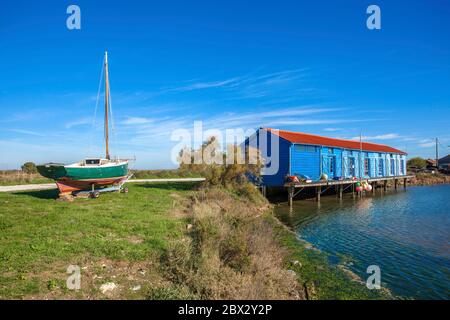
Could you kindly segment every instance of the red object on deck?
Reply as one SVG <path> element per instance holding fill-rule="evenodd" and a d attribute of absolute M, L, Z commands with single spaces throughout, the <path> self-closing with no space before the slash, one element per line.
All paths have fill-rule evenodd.
<path fill-rule="evenodd" d="M 296 183 L 300 182 L 297 176 L 287 176 L 287 180 L 290 182 L 294 182 Z"/>
<path fill-rule="evenodd" d="M 375 143 L 365 142 L 359 143 L 361 141 L 340 139 L 325 137 L 311 134 L 266 128 L 262 128 L 270 132 L 276 134 L 280 137 L 290 142 L 295 143 L 311 145 L 315 145 L 344 148 L 356 150 L 360 150 L 360 147 L 364 151 L 380 152 L 393 153 L 405 155 L 406 153 L 402 151 L 389 146 Z"/>

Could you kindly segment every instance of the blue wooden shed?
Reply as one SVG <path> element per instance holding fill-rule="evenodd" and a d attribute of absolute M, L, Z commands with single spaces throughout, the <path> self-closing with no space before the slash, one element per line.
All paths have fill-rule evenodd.
<path fill-rule="evenodd" d="M 262 176 L 263 185 L 270 187 L 280 187 L 285 184 L 287 176 L 296 176 L 307 177 L 316 182 L 321 178 L 322 174 L 326 174 L 329 180 L 338 180 L 355 178 L 364 179 L 387 177 L 400 177 L 406 175 L 406 153 L 402 151 L 386 145 L 325 137 L 311 134 L 266 128 L 259 128 L 257 132 L 246 140 L 245 146 L 253 146 L 259 149 L 263 156 L 266 164 Z"/>

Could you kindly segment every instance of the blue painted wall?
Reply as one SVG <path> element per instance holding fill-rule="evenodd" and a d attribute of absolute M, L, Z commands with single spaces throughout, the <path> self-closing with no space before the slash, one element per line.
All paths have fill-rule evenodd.
<path fill-rule="evenodd" d="M 290 172 L 291 175 L 304 175 L 309 177 L 314 180 L 318 179 L 320 176 L 320 166 L 321 148 L 317 146 L 308 146 L 292 144 L 290 148 L 291 167 Z"/>
<path fill-rule="evenodd" d="M 290 163 L 290 151 L 291 143 L 286 140 L 270 134 L 267 135 L 267 140 L 265 144 L 264 141 L 259 141 L 258 132 L 262 129 L 259 129 L 256 134 L 246 139 L 246 141 L 240 147 L 251 146 L 255 146 L 260 149 L 263 156 L 266 155 L 269 157 L 265 158 L 265 167 L 262 173 L 262 183 L 267 186 L 284 186 L 286 176 L 289 175 Z M 270 160 L 270 157 L 276 157 L 276 155 L 272 154 L 272 150 L 275 154 L 276 151 L 271 149 L 271 143 L 274 136 L 279 142 L 279 151 L 278 149 L 279 157 L 278 164 L 276 164 Z M 271 175 L 265 175 L 264 172 L 268 170 L 272 165 L 278 166 L 277 174 Z"/>
<path fill-rule="evenodd" d="M 289 176 L 290 160 L 289 153 L 290 151 L 291 143 L 285 139 L 279 138 L 279 157 L 278 170 L 277 174 L 273 175 L 263 175 L 263 184 L 270 186 L 281 186 L 285 183 L 285 179 L 288 174 Z M 273 135 L 268 135 L 268 155 L 273 157 L 277 157 L 272 154 L 271 145 L 271 140 L 273 137 Z M 267 168 L 275 164 L 273 159 L 270 163 L 265 163 Z"/>

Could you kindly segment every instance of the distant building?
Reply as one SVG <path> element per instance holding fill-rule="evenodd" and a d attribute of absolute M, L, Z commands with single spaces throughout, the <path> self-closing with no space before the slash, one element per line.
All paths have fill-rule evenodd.
<path fill-rule="evenodd" d="M 267 155 L 272 163 L 274 156 L 271 143 L 272 139 L 278 139 L 278 169 L 276 173 L 262 175 L 264 186 L 283 186 L 286 180 L 286 176 L 305 176 L 314 181 L 319 180 L 324 173 L 330 179 L 349 179 L 354 177 L 364 179 L 380 177 L 399 176 L 406 176 L 406 153 L 386 145 L 350 140 L 338 139 L 303 133 L 265 128 L 261 128 L 244 142 L 244 146 L 256 146 L 263 155 Z M 262 139 L 260 133 L 267 134 L 267 139 Z M 266 164 L 267 168 L 273 164 Z"/>
<path fill-rule="evenodd" d="M 426 168 L 429 169 L 435 169 L 437 167 L 436 162 L 436 160 L 434 159 L 427 159 L 426 161 L 427 163 Z"/>
<path fill-rule="evenodd" d="M 440 159 L 439 160 L 439 169 L 449 170 L 450 168 L 450 155 L 448 155 L 444 157 Z"/>

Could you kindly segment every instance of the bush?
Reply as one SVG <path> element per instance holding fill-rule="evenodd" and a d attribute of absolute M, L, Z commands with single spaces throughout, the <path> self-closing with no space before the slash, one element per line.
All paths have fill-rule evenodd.
<path fill-rule="evenodd" d="M 227 187 L 241 185 L 249 181 L 258 182 L 260 178 L 260 172 L 263 165 L 262 159 L 259 153 L 255 150 L 248 150 L 247 154 L 243 155 L 240 147 L 235 145 L 228 145 L 227 152 L 223 152 L 215 137 L 210 137 L 198 150 L 193 150 L 185 149 L 181 151 L 178 160 L 180 164 L 179 172 L 183 173 L 187 172 L 191 174 L 200 175 L 206 179 L 205 185 L 210 186 L 215 186 L 219 185 Z M 247 155 L 253 155 L 251 159 Z M 199 159 L 202 161 L 197 161 Z"/>
<path fill-rule="evenodd" d="M 192 197 L 190 207 L 193 227 L 189 234 L 191 238 L 178 242 L 174 242 L 163 256 L 162 263 L 166 277 L 171 282 L 171 286 L 188 288 L 191 296 L 201 299 L 292 299 L 304 297 L 295 277 L 284 269 L 283 259 L 286 253 L 274 239 L 271 226 L 261 216 L 261 207 L 244 197 L 240 197 L 226 189 L 214 188 L 200 190 Z"/>
<path fill-rule="evenodd" d="M 418 157 L 414 157 L 416 158 L 409 159 L 407 162 L 407 166 L 410 167 L 415 167 L 419 169 L 423 169 L 426 168 L 427 164 L 427 162 L 425 159 Z"/>
<path fill-rule="evenodd" d="M 35 164 L 32 162 L 27 162 L 21 166 L 22 171 L 28 174 L 32 174 L 37 173 L 37 169 Z"/>

